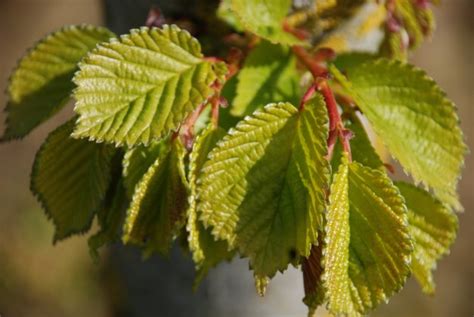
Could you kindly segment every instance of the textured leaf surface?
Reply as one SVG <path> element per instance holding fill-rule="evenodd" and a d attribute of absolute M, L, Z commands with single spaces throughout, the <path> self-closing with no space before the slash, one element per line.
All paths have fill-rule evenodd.
<path fill-rule="evenodd" d="M 386 175 L 379 170 L 371 169 L 355 162 L 349 164 L 345 158 L 335 177 L 332 185 L 327 217 L 325 249 L 323 251 L 323 264 L 325 269 L 323 279 L 327 294 L 329 310 L 334 314 L 360 315 L 365 314 L 399 290 L 403 285 L 409 273 L 409 264 L 412 247 L 407 225 L 407 211 L 399 192 Z"/>
<path fill-rule="evenodd" d="M 153 142 L 147 146 L 141 145 L 128 150 L 125 154 L 123 160 L 123 173 L 124 183 L 128 196 L 132 197 L 135 191 L 136 186 L 143 176 L 154 163 L 160 157 L 160 153 L 166 153 L 169 149 L 169 139 L 167 138 L 161 141 L 157 141 Z"/>
<path fill-rule="evenodd" d="M 182 163 L 185 151 L 181 143 L 176 139 L 166 148 L 160 152 L 158 157 L 136 185 L 133 197 L 125 219 L 123 239 L 124 243 L 133 243 L 145 246 L 145 255 L 149 255 L 156 251 L 163 254 L 167 253 L 172 241 L 184 224 L 185 212 L 187 208 L 187 191 Z"/>
<path fill-rule="evenodd" d="M 115 149 L 107 145 L 91 143 L 85 140 L 77 140 L 70 137 L 74 124 L 72 120 L 58 128 L 50 134 L 37 153 L 33 167 L 31 179 L 31 189 L 42 205 L 47 215 L 53 220 L 56 229 L 54 237 L 55 241 L 63 239 L 73 234 L 87 231 L 90 227 L 94 215 L 102 206 L 111 177 L 110 165 Z"/>
<path fill-rule="evenodd" d="M 404 197 L 408 210 L 408 217 L 410 233 L 414 241 L 414 255 L 412 261 L 412 271 L 425 293 L 433 294 L 435 290 L 435 285 L 433 279 L 432 272 L 436 267 L 436 261 L 449 252 L 450 247 L 454 241 L 456 236 L 458 225 L 458 221 L 456 215 L 428 193 L 422 189 L 410 184 L 402 182 L 395 183 Z"/>
<path fill-rule="evenodd" d="M 189 247 L 194 261 L 196 265 L 197 273 L 195 284 L 197 286 L 209 269 L 213 267 L 223 260 L 227 260 L 232 258 L 235 252 L 229 250 L 229 246 L 227 242 L 223 240 L 216 241 L 208 227 L 207 230 L 199 219 L 201 212 L 197 207 L 197 180 L 209 153 L 219 140 L 223 138 L 226 133 L 222 128 L 215 128 L 210 125 L 197 137 L 190 156 L 189 169 L 189 186 L 190 190 L 189 201 L 189 207 L 187 213 L 187 226 Z"/>
<path fill-rule="evenodd" d="M 11 139 L 23 137 L 62 108 L 69 98 L 74 86 L 71 81 L 74 73 L 77 69 L 77 63 L 85 56 L 87 52 L 95 47 L 97 43 L 105 41 L 114 36 L 111 32 L 104 28 L 87 25 L 65 27 L 49 35 L 36 44 L 19 62 L 17 67 L 12 73 L 7 91 L 9 99 L 6 110 L 7 114 L 6 130 L 3 139 Z"/>
<path fill-rule="evenodd" d="M 375 131 L 385 143 L 391 153 L 413 177 L 417 181 L 421 181 L 434 190 L 438 198 L 456 209 L 461 209 L 456 190 L 458 180 L 466 151 L 454 104 L 450 101 L 432 79 L 427 76 L 423 71 L 402 62 L 381 59 L 374 62 L 369 62 L 361 64 L 356 67 L 346 68 L 349 82 L 333 68 L 333 72 L 348 90 L 373 126 Z"/>
<path fill-rule="evenodd" d="M 134 29 L 128 34 L 100 45 L 88 55 L 80 64 L 80 71 L 74 76 L 74 81 L 78 87 L 74 94 L 77 101 L 75 110 L 80 116 L 74 133 L 74 137 L 87 137 L 94 140 L 112 142 L 118 145 L 122 144 L 133 145 L 140 143 L 149 144 L 152 140 L 162 138 L 172 130 L 176 129 L 182 120 L 200 104 L 212 94 L 211 84 L 222 75 L 222 67 L 216 67 L 216 73 L 213 65 L 202 58 L 200 44 L 189 33 L 174 26 L 164 26 L 163 29 L 151 28 Z"/>
<path fill-rule="evenodd" d="M 296 104 L 300 96 L 299 85 L 299 81 L 300 77 L 296 70 L 295 59 L 288 48 L 262 41 L 257 47 L 253 49 L 245 61 L 244 66 L 238 74 L 237 96 L 233 101 L 231 113 L 237 116 L 249 115 L 257 109 L 262 107 L 272 102 L 288 102 Z"/>
<path fill-rule="evenodd" d="M 204 166 L 198 190 L 203 221 L 207 225 L 211 225 L 214 236 L 228 241 L 231 246 L 239 248 L 242 255 L 248 256 L 256 275 L 273 277 L 277 270 L 284 270 L 295 256 L 308 256 L 312 244 L 316 242 L 318 229 L 322 227 L 322 212 L 324 208 L 324 191 L 327 187 L 328 177 L 327 147 L 326 142 L 328 133 L 326 108 L 321 97 L 317 95 L 301 113 L 289 103 L 270 104 L 239 123 L 217 146 L 209 155 L 209 160 Z"/>
<path fill-rule="evenodd" d="M 289 44 L 287 45 L 301 44 L 301 41 L 289 33 L 283 30 L 283 23 L 285 18 L 289 11 L 291 4 L 291 0 L 232 0 L 232 7 L 240 21 L 246 29 L 265 39 L 266 39 L 274 43 Z"/>

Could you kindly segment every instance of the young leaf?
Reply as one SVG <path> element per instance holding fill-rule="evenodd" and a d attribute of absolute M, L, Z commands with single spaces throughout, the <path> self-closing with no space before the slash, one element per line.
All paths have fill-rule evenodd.
<path fill-rule="evenodd" d="M 74 78 L 77 88 L 74 95 L 77 101 L 75 111 L 80 115 L 74 133 L 74 137 L 87 137 L 93 140 L 111 142 L 120 145 L 124 143 L 130 146 L 142 143 L 146 145 L 152 141 L 164 137 L 172 130 L 176 129 L 182 120 L 200 104 L 213 94 L 212 84 L 217 80 L 221 80 L 226 70 L 221 64 L 214 64 L 203 59 L 199 42 L 187 32 L 175 26 L 166 26 L 161 29 L 145 27 L 133 30 L 128 34 L 101 44 L 87 56 L 79 65 L 80 69 Z"/>
<path fill-rule="evenodd" d="M 238 75 L 237 95 L 232 104 L 231 114 L 238 116 L 249 115 L 259 108 L 272 102 L 284 102 L 297 103 L 300 95 L 299 86 L 299 76 L 296 70 L 295 59 L 288 48 L 262 41 L 257 47 L 253 49 L 245 61 L 244 66 Z"/>
<path fill-rule="evenodd" d="M 135 191 L 136 186 L 148 170 L 155 162 L 160 155 L 160 153 L 166 153 L 169 149 L 169 138 L 166 138 L 158 142 L 157 141 L 153 142 L 147 146 L 141 145 L 128 150 L 125 154 L 123 160 L 123 181 L 128 197 L 132 197 Z"/>
<path fill-rule="evenodd" d="M 300 113 L 289 103 L 270 104 L 241 121 L 217 146 L 210 154 L 202 172 L 198 189 L 199 199 L 198 207 L 202 212 L 202 219 L 206 225 L 212 225 L 212 233 L 217 238 L 227 240 L 232 247 L 239 248 L 242 255 L 248 256 L 256 275 L 272 277 L 279 270 L 284 270 L 295 256 L 308 256 L 312 244 L 316 243 L 318 229 L 321 229 L 324 205 L 324 192 L 327 187 L 329 166 L 325 156 L 327 152 L 326 142 L 328 133 L 326 108 L 320 95 L 316 95 Z"/>
<path fill-rule="evenodd" d="M 283 26 L 284 20 L 290 9 L 292 1 L 290 0 L 267 0 L 263 1 L 255 0 L 232 0 L 232 7 L 243 26 L 248 30 L 263 38 L 268 40 L 276 44 L 287 44 L 289 45 L 302 44 L 302 42 L 294 36 L 283 30 Z"/>
<path fill-rule="evenodd" d="M 402 182 L 397 182 L 396 185 L 405 199 L 406 204 L 408 208 L 408 217 L 410 233 L 414 241 L 414 255 L 412 261 L 412 270 L 415 277 L 421 285 L 423 292 L 433 294 L 435 290 L 435 286 L 431 271 L 436 268 L 436 261 L 449 252 L 449 248 L 454 241 L 456 236 L 458 225 L 458 221 L 456 215 L 428 193 L 422 189 L 410 184 Z"/>
<path fill-rule="evenodd" d="M 323 264 L 324 268 L 323 279 L 327 294 L 329 311 L 334 314 L 361 315 L 365 314 L 394 293 L 401 289 L 409 273 L 409 265 L 412 248 L 407 225 L 406 207 L 397 189 L 383 172 L 366 167 L 356 162 L 348 163 L 345 156 L 333 181 L 327 215 L 325 246 L 323 253 Z"/>
<path fill-rule="evenodd" d="M 174 237 L 178 234 L 184 223 L 185 213 L 187 206 L 187 191 L 182 163 L 185 152 L 184 148 L 178 139 L 174 139 L 169 146 L 159 153 L 156 159 L 136 185 L 133 197 L 125 219 L 123 239 L 124 243 L 133 243 L 145 246 L 145 255 L 149 255 L 156 251 L 166 255 Z"/>
<path fill-rule="evenodd" d="M 53 220 L 56 229 L 54 237 L 54 242 L 63 239 L 73 234 L 87 231 L 90 227 L 94 215 L 102 206 L 111 177 L 111 161 L 116 149 L 108 145 L 91 143 L 85 140 L 77 140 L 70 137 L 74 124 L 73 119 L 58 128 L 49 135 L 36 155 L 31 176 L 31 190 L 42 205 L 47 215 Z"/>
<path fill-rule="evenodd" d="M 116 183 L 111 182 L 111 187 L 107 196 L 103 207 L 97 212 L 97 216 L 100 228 L 100 230 L 93 235 L 89 237 L 88 242 L 91 256 L 97 260 L 99 256 L 98 249 L 108 243 L 114 242 L 119 239 L 119 235 L 124 218 L 125 212 L 128 206 L 129 202 L 122 179 L 119 179 Z"/>
<path fill-rule="evenodd" d="M 187 227 L 189 248 L 192 254 L 193 260 L 196 264 L 197 274 L 194 284 L 196 287 L 209 270 L 223 260 L 230 260 L 233 256 L 235 252 L 229 250 L 229 246 L 227 242 L 223 240 L 216 241 L 208 227 L 207 230 L 199 219 L 201 212 L 197 207 L 197 180 L 210 151 L 214 148 L 217 142 L 226 134 L 224 129 L 219 128 L 215 128 L 210 124 L 197 138 L 194 144 L 193 149 L 190 155 L 189 168 L 189 186 L 190 190 L 189 201 L 189 207 L 187 213 Z"/>
<path fill-rule="evenodd" d="M 65 27 L 49 35 L 36 44 L 19 62 L 17 68 L 13 71 L 7 90 L 9 99 L 6 109 L 7 115 L 6 130 L 2 140 L 7 140 L 24 137 L 32 130 L 60 110 L 67 102 L 74 86 L 71 80 L 81 58 L 98 43 L 105 41 L 114 36 L 111 32 L 104 28 L 87 25 L 78 25 Z"/>
<path fill-rule="evenodd" d="M 427 76 L 423 71 L 402 62 L 380 59 L 375 61 L 363 63 L 355 67 L 346 68 L 348 80 L 333 67 L 332 72 L 345 87 L 372 124 L 375 131 L 385 143 L 391 153 L 414 178 L 433 189 L 438 198 L 458 210 L 462 208 L 458 200 L 456 188 L 466 150 L 454 105 L 445 95 L 432 79 Z"/>

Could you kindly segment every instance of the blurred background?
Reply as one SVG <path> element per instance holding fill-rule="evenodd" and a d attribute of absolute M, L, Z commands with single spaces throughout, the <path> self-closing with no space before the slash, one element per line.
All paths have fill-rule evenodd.
<path fill-rule="evenodd" d="M 178 307 L 189 316 L 306 316 L 306 308 L 302 302 L 302 279 L 298 271 L 292 270 L 283 276 L 279 275 L 270 286 L 266 298 L 260 300 L 254 290 L 252 276 L 243 260 L 223 264 L 212 272 L 196 294 L 192 295 L 191 286 L 193 277 L 192 264 L 175 250 L 168 261 L 156 258 L 143 263 L 135 250 L 117 246 L 104 253 L 100 264 L 94 264 L 88 253 L 86 237 L 74 237 L 52 246 L 53 229 L 29 191 L 29 175 L 35 152 L 49 131 L 72 114 L 71 107 L 67 107 L 55 118 L 42 125 L 24 140 L 0 145 L 0 316 L 66 316 L 178 316 L 174 309 Z M 458 238 L 449 256 L 441 260 L 435 273 L 437 291 L 434 297 L 423 296 L 413 280 L 386 305 L 382 305 L 373 316 L 474 316 L 474 164 L 473 155 L 468 155 L 460 186 L 461 199 L 466 211 L 460 215 L 460 228 Z M 437 10 L 438 28 L 433 38 L 414 54 L 412 61 L 426 70 L 444 89 L 459 108 L 461 123 L 469 148 L 474 149 L 474 119 L 473 115 L 474 89 L 474 0 L 449 0 Z M 0 0 L 0 90 L 5 89 L 10 72 L 26 49 L 47 33 L 66 24 L 90 23 L 101 25 L 108 23 L 117 29 L 124 23 L 113 10 L 118 0 L 111 0 L 106 3 L 100 0 Z M 136 1 L 136 16 L 130 16 L 133 25 L 144 21 L 149 5 L 149 1 Z M 6 96 L 0 94 L 0 108 L 6 104 Z M 0 132 L 6 115 L 0 113 Z M 179 274 L 171 276 L 167 272 L 178 269 Z M 327 314 L 323 311 L 319 311 L 320 317 Z M 134 1 L 121 1 L 130 4 Z"/>

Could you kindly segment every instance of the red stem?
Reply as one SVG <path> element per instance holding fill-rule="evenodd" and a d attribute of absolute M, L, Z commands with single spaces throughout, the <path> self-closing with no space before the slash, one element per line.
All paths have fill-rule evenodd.
<path fill-rule="evenodd" d="M 329 121 L 328 152 L 328 159 L 331 159 L 333 154 L 335 145 L 338 138 L 340 139 L 344 150 L 348 155 L 350 162 L 352 159 L 351 150 L 349 141 L 352 136 L 352 133 L 344 127 L 337 105 L 336 99 L 333 92 L 328 83 L 329 73 L 326 68 L 318 64 L 323 61 L 334 57 L 334 53 L 330 50 L 320 50 L 315 56 L 311 56 L 302 46 L 293 46 L 292 49 L 294 53 L 301 62 L 311 73 L 314 78 L 314 84 L 310 86 L 303 96 L 299 107 L 300 111 L 304 109 L 305 104 L 314 94 L 316 90 L 321 93 L 324 99 L 328 111 Z"/>
<path fill-rule="evenodd" d="M 328 76 L 328 72 L 326 68 L 322 66 L 316 61 L 314 59 L 302 46 L 293 46 L 292 49 L 293 52 L 300 61 L 311 73 L 315 79 L 318 78 L 322 77 L 327 78 Z"/>

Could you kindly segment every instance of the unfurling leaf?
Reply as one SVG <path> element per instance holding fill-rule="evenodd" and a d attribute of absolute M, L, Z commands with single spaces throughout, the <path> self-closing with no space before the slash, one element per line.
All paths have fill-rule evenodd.
<path fill-rule="evenodd" d="M 74 81 L 78 87 L 74 95 L 77 101 L 75 111 L 80 115 L 74 133 L 74 137 L 85 137 L 93 140 L 111 142 L 118 145 L 125 144 L 130 146 L 142 143 L 146 145 L 152 141 L 163 138 L 171 131 L 176 129 L 186 116 L 213 94 L 212 84 L 217 80 L 222 80 L 226 70 L 221 63 L 213 64 L 202 57 L 200 43 L 187 32 L 175 26 L 165 26 L 161 29 L 155 28 L 144 28 L 131 30 L 130 34 L 124 35 L 107 43 L 103 43 L 86 56 L 79 66 L 80 70 L 74 77 Z"/>
<path fill-rule="evenodd" d="M 407 211 L 400 193 L 390 180 L 382 171 L 369 168 L 356 162 L 350 163 L 344 158 L 333 181 L 328 209 L 323 263 L 324 268 L 323 279 L 328 301 L 329 310 L 334 314 L 363 315 L 401 289 L 410 271 L 409 265 L 412 247 L 407 225 Z"/>
<path fill-rule="evenodd" d="M 13 72 L 7 89 L 9 100 L 6 108 L 7 116 L 6 130 L 2 139 L 6 140 L 24 137 L 32 130 L 60 110 L 67 102 L 74 87 L 71 80 L 77 68 L 77 63 L 92 49 L 99 43 L 105 41 L 114 36 L 111 32 L 104 28 L 87 25 L 78 25 L 65 27 L 49 35 L 36 44 L 19 62 L 18 66 Z"/>
<path fill-rule="evenodd" d="M 458 225 L 457 216 L 450 210 L 424 190 L 408 183 L 401 182 L 397 182 L 396 185 L 405 199 L 408 210 L 409 231 L 414 241 L 414 253 L 411 266 L 413 274 L 420 284 L 424 293 L 433 294 L 435 290 L 435 285 L 433 279 L 432 272 L 436 267 L 436 261 L 449 252 L 449 248 L 454 241 L 456 236 Z"/>
<path fill-rule="evenodd" d="M 326 159 L 327 151 L 326 143 L 328 132 L 326 107 L 321 97 L 317 94 L 300 113 L 289 103 L 270 104 L 237 124 L 209 155 L 209 160 L 204 165 L 198 186 L 199 205 L 204 223 L 212 226 L 212 233 L 217 238 L 227 240 L 231 246 L 239 249 L 241 254 L 249 257 L 251 265 L 256 275 L 272 277 L 278 270 L 284 270 L 289 262 L 300 256 L 309 256 L 311 245 L 317 242 L 317 231 L 322 228 L 322 221 L 324 206 L 324 192 L 327 188 L 329 167 Z"/>
<path fill-rule="evenodd" d="M 184 224 L 185 212 L 187 208 L 187 190 L 182 162 L 185 152 L 184 147 L 177 138 L 169 142 L 167 147 L 162 148 L 157 155 L 156 159 L 136 185 L 130 206 L 125 219 L 123 238 L 124 243 L 133 243 L 144 246 L 146 257 L 156 251 L 163 254 L 167 253 L 173 240 L 177 235 Z"/>
<path fill-rule="evenodd" d="M 263 1 L 259 0 L 232 0 L 232 8 L 240 21 L 245 28 L 259 36 L 272 42 L 273 43 L 287 44 L 289 45 L 302 44 L 302 42 L 294 36 L 283 29 L 284 21 L 291 7 L 291 0 L 267 0 Z"/>
<path fill-rule="evenodd" d="M 413 177 L 417 182 L 421 181 L 433 190 L 438 198 L 457 210 L 462 209 L 456 192 L 456 188 L 466 150 L 454 105 L 445 95 L 432 79 L 427 76 L 423 71 L 403 62 L 380 59 L 345 68 L 347 79 L 333 67 L 333 72 L 350 94 L 371 123 L 375 131 L 385 143 L 391 153 Z"/>
<path fill-rule="evenodd" d="M 297 103 L 300 96 L 299 79 L 299 75 L 296 69 L 295 59 L 288 48 L 287 48 L 264 41 L 251 51 L 247 58 L 243 67 L 238 76 L 238 83 L 236 92 L 236 96 L 232 103 L 231 114 L 238 116 L 249 115 L 258 109 L 272 102 L 284 102 Z"/>
<path fill-rule="evenodd" d="M 209 269 L 215 266 L 220 262 L 224 260 L 230 260 L 233 256 L 235 252 L 231 251 L 227 242 L 223 240 L 216 241 L 212 235 L 210 228 L 205 228 L 199 218 L 202 211 L 197 208 L 197 180 L 210 151 L 214 148 L 217 142 L 225 135 L 225 131 L 220 128 L 214 128 L 211 124 L 197 137 L 190 155 L 188 176 L 190 190 L 189 201 L 189 207 L 187 213 L 187 225 L 189 248 L 192 254 L 193 260 L 196 264 L 197 274 L 194 285 L 197 286 Z"/>
<path fill-rule="evenodd" d="M 31 177 L 31 189 L 42 205 L 46 213 L 53 221 L 55 225 L 54 241 L 58 241 L 76 233 L 81 233 L 88 230 L 95 214 L 102 206 L 111 177 L 111 161 L 116 150 L 111 146 L 89 142 L 85 140 L 77 140 L 70 137 L 74 124 L 73 119 L 51 133 L 41 147 L 36 156 Z"/>

